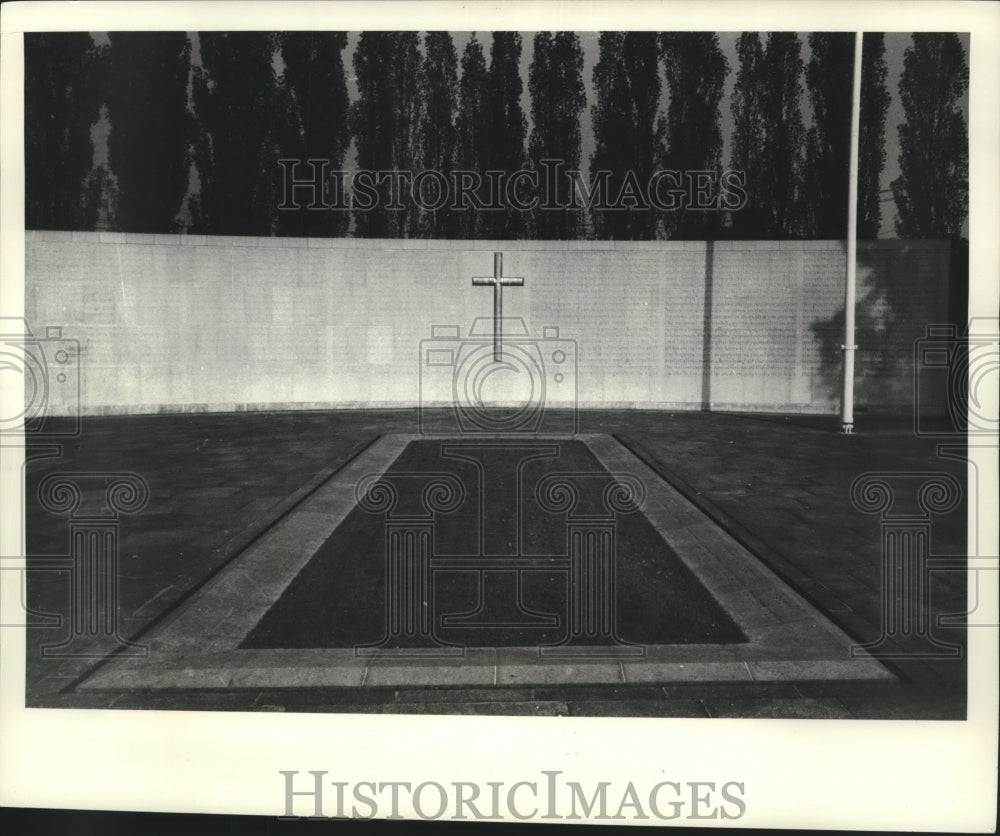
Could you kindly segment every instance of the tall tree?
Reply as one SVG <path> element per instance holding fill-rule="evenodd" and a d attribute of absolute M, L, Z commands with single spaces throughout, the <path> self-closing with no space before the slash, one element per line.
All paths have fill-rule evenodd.
<path fill-rule="evenodd" d="M 470 205 L 474 199 L 484 201 L 486 192 L 485 177 L 491 128 L 487 120 L 489 75 L 482 47 L 474 32 L 463 52 L 459 85 L 459 107 L 456 119 L 456 173 L 463 178 L 469 177 L 470 194 L 460 197 L 456 193 L 456 199 L 459 203 L 456 216 L 457 233 L 460 238 L 473 239 L 487 237 L 486 212 Z M 478 177 L 481 185 L 475 189 L 474 177 Z"/>
<path fill-rule="evenodd" d="M 889 93 L 886 85 L 887 73 L 884 37 L 883 33 L 865 33 L 863 37 L 862 84 L 860 108 L 858 237 L 874 239 L 878 237 L 881 229 L 881 176 L 886 161 L 885 142 L 885 123 L 890 101 Z"/>
<path fill-rule="evenodd" d="M 573 239 L 581 237 L 583 229 L 579 209 L 567 208 L 569 193 L 566 172 L 579 170 L 581 151 L 580 113 L 587 104 L 583 80 L 583 54 L 578 34 L 571 32 L 539 32 L 534 38 L 532 62 L 529 69 L 532 127 L 528 148 L 532 169 L 537 172 L 539 205 L 534 212 L 534 234 L 539 239 Z"/>
<path fill-rule="evenodd" d="M 199 34 L 201 66 L 194 67 L 192 94 L 196 127 L 194 139 L 194 157 L 199 179 L 199 191 L 190 199 L 192 231 L 203 234 L 267 236 L 273 234 L 281 198 L 280 143 L 287 130 L 288 107 L 277 86 L 273 63 L 276 47 L 276 34 L 260 32 L 205 32 Z"/>
<path fill-rule="evenodd" d="M 646 189 L 658 160 L 662 158 L 662 137 L 656 127 L 660 93 L 658 38 L 655 32 L 602 32 L 599 38 L 599 57 L 593 74 L 596 102 L 592 108 L 595 148 L 590 167 L 591 184 L 596 187 L 601 177 L 607 188 L 607 209 L 595 202 L 592 212 L 595 232 L 599 238 L 622 239 L 648 239 L 653 237 L 659 215 L 647 202 Z"/>
<path fill-rule="evenodd" d="M 419 84 L 423 105 L 419 126 L 420 170 L 435 173 L 421 176 L 423 181 L 414 185 L 421 190 L 420 234 L 433 238 L 452 238 L 457 236 L 457 217 L 448 204 L 452 174 L 455 165 L 456 147 L 455 113 L 458 95 L 458 81 L 457 56 L 452 37 L 448 32 L 427 32 L 424 38 L 424 58 L 421 65 Z"/>
<path fill-rule="evenodd" d="M 506 192 L 506 186 L 512 174 L 524 168 L 526 163 L 525 144 L 527 125 L 520 101 L 523 87 L 520 71 L 522 44 L 520 33 L 499 31 L 493 33 L 490 59 L 486 114 L 489 127 L 487 151 L 484 162 L 488 171 L 504 172 L 502 195 L 499 189 L 493 188 L 495 203 L 505 205 L 502 210 L 491 212 L 485 217 L 490 237 L 503 238 L 517 238 L 523 236 L 526 226 L 525 213 L 513 207 Z M 518 200 L 527 201 L 531 195 L 528 189 L 518 188 Z"/>
<path fill-rule="evenodd" d="M 765 133 L 762 77 L 763 73 L 764 53 L 759 33 L 741 33 L 737 43 L 738 70 L 731 102 L 731 110 L 734 123 L 730 167 L 745 179 L 746 205 L 734 213 L 732 220 L 732 235 L 741 238 L 757 238 L 765 236 L 767 227 L 764 206 L 763 180 L 765 164 Z"/>
<path fill-rule="evenodd" d="M 344 159 L 350 140 L 348 94 L 342 54 L 347 42 L 346 32 L 284 32 L 278 37 L 284 69 L 280 81 L 292 106 L 290 113 L 291 128 L 282 144 L 282 157 L 298 162 L 297 168 L 288 163 L 288 173 L 281 172 L 287 183 L 320 180 L 323 191 L 317 195 L 307 189 L 295 189 L 279 198 L 299 208 L 282 210 L 278 219 L 278 231 L 282 234 L 304 236 L 335 236 L 343 234 L 349 225 L 349 213 L 341 207 L 346 206 L 343 182 L 332 180 L 343 167 Z M 311 159 L 327 161 L 327 166 L 306 163 Z M 313 208 L 309 208 L 314 195 L 318 197 Z"/>
<path fill-rule="evenodd" d="M 891 185 L 897 209 L 896 230 L 901 238 L 928 238 L 960 235 L 968 210 L 968 144 L 967 127 L 961 104 L 968 86 L 969 71 L 961 41 L 955 33 L 920 33 L 913 35 L 912 45 L 904 52 L 904 70 L 898 87 L 906 121 L 898 127 L 900 143 L 900 175 Z"/>
<path fill-rule="evenodd" d="M 807 132 L 804 184 L 808 197 L 804 204 L 808 237 L 821 238 L 844 238 L 846 230 L 853 75 L 854 34 L 848 33 L 810 33 L 809 38 L 811 56 L 806 72 L 806 83 L 813 114 L 813 124 Z"/>
<path fill-rule="evenodd" d="M 165 233 L 177 231 L 180 225 L 178 215 L 189 184 L 188 127 L 187 107 L 191 44 L 184 32 L 115 32 L 109 35 L 110 40 L 107 103 L 110 128 L 108 139 L 109 164 L 117 182 L 117 199 L 114 211 L 116 227 L 123 231 L 146 233 Z"/>
<path fill-rule="evenodd" d="M 766 198 L 765 205 L 769 213 L 771 234 L 776 237 L 799 237 L 803 231 L 803 189 L 802 185 L 805 132 L 801 112 L 803 62 L 801 58 L 801 42 L 797 33 L 775 32 L 768 35 L 764 66 L 765 91 L 763 114 L 768 155 L 769 171 L 764 183 Z"/>
<path fill-rule="evenodd" d="M 24 34 L 25 98 L 25 226 L 36 229 L 88 230 L 95 227 L 98 209 L 93 184 L 87 181 L 93 165 L 91 129 L 99 118 L 103 77 L 100 51 L 87 33 L 29 33 Z"/>
<path fill-rule="evenodd" d="M 414 32 L 365 31 L 361 34 L 353 60 L 360 98 L 353 103 L 351 123 L 356 143 L 359 174 L 374 171 L 365 205 L 359 205 L 358 179 L 355 179 L 355 219 L 357 234 L 362 237 L 408 237 L 416 222 L 416 207 L 410 196 L 410 188 L 396 173 L 413 172 L 419 159 L 418 136 L 420 105 L 418 82 L 421 60 L 418 34 Z"/>
<path fill-rule="evenodd" d="M 758 34 L 742 34 L 738 44 L 740 64 L 732 105 L 734 120 L 733 168 L 746 173 L 748 206 L 736 213 L 733 225 L 737 237 L 796 238 L 804 232 L 802 171 L 805 134 L 801 113 L 802 73 L 801 42 L 795 33 L 777 32 L 768 34 L 766 47 L 762 48 Z"/>
<path fill-rule="evenodd" d="M 665 69 L 669 101 L 666 118 L 666 168 L 682 172 L 709 171 L 721 176 L 722 140 L 720 105 L 729 68 L 715 33 L 681 32 L 660 34 L 660 50 Z M 715 237 L 720 225 L 719 211 L 704 211 L 684 209 L 674 215 L 669 227 L 672 237 L 687 238 Z"/>
<path fill-rule="evenodd" d="M 819 238 L 842 238 L 846 235 L 849 176 L 850 133 L 853 87 L 854 35 L 845 33 L 813 33 L 808 37 L 812 55 L 806 71 L 806 81 L 813 112 L 813 126 L 808 130 L 804 182 L 806 195 L 805 208 L 808 236 Z M 864 36 L 862 55 L 862 78 L 859 153 L 858 232 L 862 237 L 877 238 L 880 223 L 879 179 L 884 162 L 884 124 L 889 100 L 885 85 L 884 36 L 873 33 Z"/>

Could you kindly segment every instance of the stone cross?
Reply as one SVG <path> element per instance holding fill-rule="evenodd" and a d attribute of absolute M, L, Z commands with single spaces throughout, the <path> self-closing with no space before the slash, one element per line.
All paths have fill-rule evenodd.
<path fill-rule="evenodd" d="M 494 362 L 500 362 L 502 358 L 502 286 L 524 286 L 524 277 L 503 277 L 502 272 L 502 252 L 494 252 L 494 275 L 490 277 L 472 277 L 473 286 L 494 286 Z"/>

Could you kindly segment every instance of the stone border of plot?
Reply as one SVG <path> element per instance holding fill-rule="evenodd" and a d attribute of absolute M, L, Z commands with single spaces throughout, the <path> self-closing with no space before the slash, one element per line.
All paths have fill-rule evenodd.
<path fill-rule="evenodd" d="M 839 680 L 896 680 L 895 676 L 872 656 L 851 656 L 853 640 L 613 437 L 605 434 L 577 434 L 609 473 L 629 473 L 641 479 L 648 493 L 642 512 L 669 546 L 730 615 L 749 640 L 741 644 L 647 645 L 642 657 L 560 656 L 534 648 L 465 648 L 450 656 L 395 650 L 384 655 L 360 656 L 352 649 L 240 649 L 242 641 L 355 506 L 355 485 L 367 474 L 385 472 L 411 442 L 428 436 L 393 434 L 383 436 L 335 474 L 143 639 L 150 649 L 147 658 L 110 659 L 76 687 L 83 690 L 114 689 L 337 687 L 494 686 Z M 557 441 L 566 437 L 535 436 L 532 440 Z"/>

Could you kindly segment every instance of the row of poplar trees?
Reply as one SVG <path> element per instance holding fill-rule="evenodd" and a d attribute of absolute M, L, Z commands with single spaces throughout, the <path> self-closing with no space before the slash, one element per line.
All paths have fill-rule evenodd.
<path fill-rule="evenodd" d="M 793 33 L 744 33 L 738 38 L 730 159 L 724 163 L 721 112 L 729 63 L 714 33 L 601 32 L 590 97 L 593 153 L 587 168 L 581 158 L 581 115 L 588 104 L 581 39 L 573 32 L 535 33 L 527 79 L 531 131 L 522 106 L 522 36 L 514 32 L 491 32 L 488 44 L 473 34 L 459 56 L 450 33 L 364 32 L 357 36 L 351 67 L 358 93 L 348 96 L 346 33 L 199 33 L 194 61 L 192 39 L 185 33 L 111 33 L 101 46 L 85 33 L 26 34 L 26 224 L 29 228 L 177 232 L 206 234 L 474 238 L 842 238 L 845 234 L 854 35 L 835 33 L 809 34 L 810 60 L 804 64 L 801 38 Z M 720 171 L 724 166 L 746 172 L 747 207 L 731 213 L 688 211 L 425 211 L 406 199 L 400 211 L 381 207 L 364 211 L 282 210 L 280 158 L 329 160 L 333 171 L 353 162 L 356 169 L 452 172 L 537 168 L 544 158 L 559 158 L 567 170 L 612 171 L 608 192 L 614 196 L 630 170 L 642 185 L 656 169 Z M 961 103 L 969 81 L 962 42 L 954 34 L 915 34 L 906 52 L 899 91 L 905 120 L 899 127 L 900 176 L 891 185 L 899 237 L 939 237 L 959 235 L 967 213 L 968 140 Z M 889 100 L 883 35 L 869 33 L 864 39 L 858 225 L 861 237 L 878 236 L 883 203 L 878 182 L 885 162 L 885 124 Z M 98 121 L 108 126 L 108 166 L 94 166 L 93 138 Z M 814 116 L 808 128 L 802 116 L 803 92 Z"/>

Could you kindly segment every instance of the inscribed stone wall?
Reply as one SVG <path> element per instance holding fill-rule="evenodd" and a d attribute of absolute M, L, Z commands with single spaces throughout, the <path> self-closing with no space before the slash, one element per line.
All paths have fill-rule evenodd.
<path fill-rule="evenodd" d="M 449 401 L 451 376 L 427 367 L 422 345 L 439 325 L 457 328 L 461 337 L 443 342 L 467 352 L 473 320 L 492 316 L 493 289 L 471 286 L 471 277 L 492 275 L 494 250 L 504 251 L 504 275 L 526 277 L 524 286 L 504 289 L 504 316 L 523 319 L 529 335 L 519 337 L 508 327 L 508 340 L 523 347 L 542 366 L 547 402 L 561 406 L 692 408 L 834 412 L 837 407 L 845 261 L 843 242 L 495 242 L 270 239 L 35 231 L 27 235 L 25 313 L 36 337 L 48 326 L 61 326 L 63 336 L 81 343 L 80 402 L 83 413 L 387 406 Z M 913 343 L 927 323 L 947 320 L 949 248 L 946 242 L 879 241 L 859 247 L 857 407 L 908 410 L 911 404 Z M 523 381 L 510 380 L 485 391 L 488 400 L 516 401 L 524 394 Z M 558 343 L 570 349 L 560 384 L 550 356 L 557 343 L 544 329 L 558 327 Z M 72 387 L 52 391 L 52 412 L 73 410 Z"/>

